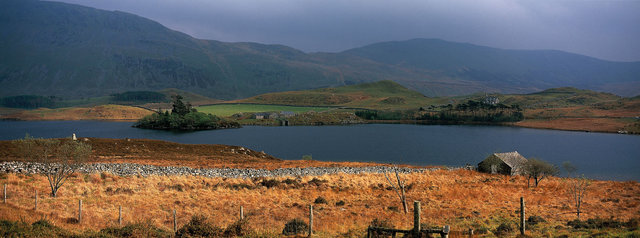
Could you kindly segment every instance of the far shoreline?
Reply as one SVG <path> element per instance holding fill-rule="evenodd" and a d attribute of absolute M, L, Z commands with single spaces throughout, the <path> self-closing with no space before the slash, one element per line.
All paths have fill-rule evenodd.
<path fill-rule="evenodd" d="M 518 122 L 492 123 L 486 122 L 458 122 L 436 121 L 412 120 L 368 120 L 361 123 L 343 124 L 341 125 L 353 125 L 376 124 L 397 124 L 420 125 L 474 125 L 489 126 L 512 127 L 547 130 L 568 131 L 574 132 L 595 133 L 622 134 L 620 135 L 639 135 L 632 133 L 620 133 L 620 131 L 614 130 L 606 130 L 594 128 L 574 129 L 549 126 L 520 125 L 523 123 L 527 123 L 536 120 L 525 120 Z M 6 117 L 8 118 L 0 118 L 0 121 L 20 121 L 24 122 L 47 121 L 93 121 L 116 122 L 135 122 L 139 119 L 112 119 L 108 118 L 96 119 L 77 119 L 73 118 L 59 119 L 34 119 L 12 118 Z M 267 126 L 280 127 L 276 125 L 268 125 L 241 123 L 242 126 Z M 334 124 L 326 124 L 324 125 L 289 125 L 292 126 L 337 126 Z"/>

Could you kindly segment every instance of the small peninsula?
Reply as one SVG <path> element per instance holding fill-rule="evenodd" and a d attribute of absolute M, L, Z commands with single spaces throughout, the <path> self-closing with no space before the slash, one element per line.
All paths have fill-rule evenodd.
<path fill-rule="evenodd" d="M 183 97 L 179 95 L 173 95 L 173 107 L 171 111 L 158 112 L 144 117 L 135 123 L 133 127 L 146 129 L 169 130 L 209 130 L 216 129 L 239 128 L 241 127 L 239 123 L 234 121 L 230 121 L 219 117 L 209 113 L 198 112 L 195 108 L 192 108 L 191 104 L 182 102 Z"/>

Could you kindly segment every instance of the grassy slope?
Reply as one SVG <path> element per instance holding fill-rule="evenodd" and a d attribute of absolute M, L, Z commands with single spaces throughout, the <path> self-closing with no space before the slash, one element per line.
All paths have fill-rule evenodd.
<path fill-rule="evenodd" d="M 325 88 L 319 89 L 265 94 L 237 101 L 247 103 L 279 104 L 290 105 L 321 106 L 340 106 L 356 108 L 385 109 L 389 110 L 408 109 L 414 109 L 426 105 L 446 101 L 445 99 L 439 99 L 429 98 L 415 91 L 406 88 L 392 81 L 385 80 L 377 82 L 331 88 Z"/>
<path fill-rule="evenodd" d="M 222 101 L 222 100 L 215 99 L 191 92 L 173 88 L 168 88 L 170 89 L 165 89 L 157 91 L 166 95 L 168 99 L 172 99 L 170 98 L 175 95 L 179 95 L 183 97 L 183 101 L 191 103 L 193 105 L 200 105 L 218 103 Z"/>
<path fill-rule="evenodd" d="M 31 110 L 25 110 L 15 113 L 1 116 L 0 118 L 5 119 L 34 120 L 136 120 L 154 112 L 137 107 L 118 105 L 112 105 L 108 104 L 91 107 L 80 107 L 60 108 L 54 109 L 42 108 Z"/>
<path fill-rule="evenodd" d="M 505 95 L 503 103 L 524 105 L 525 109 L 525 120 L 515 124 L 519 126 L 567 130 L 608 132 L 627 131 L 630 133 L 640 133 L 638 120 L 632 118 L 640 115 L 640 99 L 636 98 L 622 98 L 613 94 L 596 92 L 588 90 L 581 90 L 573 88 L 558 88 L 544 91 L 537 93 L 522 95 Z"/>
<path fill-rule="evenodd" d="M 504 95 L 504 99 L 500 101 L 506 104 L 516 104 L 524 106 L 526 108 L 553 108 L 577 106 L 583 106 L 592 105 L 598 103 L 605 103 L 619 100 L 623 97 L 608 93 L 597 92 L 589 90 L 584 90 L 568 87 L 561 88 L 554 88 L 535 93 L 519 95 Z"/>
<path fill-rule="evenodd" d="M 565 87 L 552 89 L 530 94 L 492 94 L 500 99 L 501 103 L 509 105 L 519 105 L 524 108 L 525 120 L 514 124 L 517 126 L 566 130 L 611 132 L 624 131 L 631 133 L 640 133 L 640 122 L 633 117 L 640 116 L 640 97 L 624 98 L 611 94 Z M 326 106 L 375 109 L 380 110 L 413 110 L 430 105 L 437 105 L 462 103 L 468 100 L 484 100 L 485 94 L 450 97 L 429 98 L 391 81 L 374 82 L 341 87 L 265 94 L 241 100 L 229 101 L 222 104 L 197 107 L 200 111 L 222 116 L 227 116 L 244 112 L 291 111 L 298 113 L 310 111 L 322 112 L 328 110 Z M 129 113 L 124 117 L 118 113 L 104 113 L 92 116 L 85 108 L 76 109 L 64 108 L 60 109 L 15 110 L 0 109 L 3 118 L 15 118 L 29 120 L 80 120 L 84 119 L 127 120 L 135 120 L 147 114 Z M 193 93 L 176 89 L 168 89 L 160 91 L 168 95 L 181 94 L 194 105 L 204 105 L 221 101 Z M 62 104 L 77 105 L 98 105 L 110 102 L 104 97 L 79 100 L 63 101 Z M 153 109 L 171 109 L 170 103 L 149 103 L 141 106 Z M 283 104 L 304 106 L 306 107 L 282 106 Z M 115 111 L 111 108 L 106 111 Z"/>
<path fill-rule="evenodd" d="M 320 112 L 329 110 L 329 107 L 312 107 L 290 106 L 275 105 L 257 104 L 217 104 L 215 105 L 209 105 L 197 107 L 195 108 L 200 112 L 209 113 L 220 116 L 227 117 L 237 113 L 245 113 L 266 112 L 270 112 L 291 111 L 295 113 L 302 113 L 312 111 Z"/>
<path fill-rule="evenodd" d="M 165 95 L 168 101 L 163 103 L 145 103 L 138 106 L 154 110 L 168 110 L 172 109 L 172 105 L 171 98 L 175 95 L 179 95 L 183 97 L 183 101 L 189 103 L 194 106 L 213 104 L 222 102 L 222 100 L 211 98 L 195 93 L 178 89 L 172 88 L 166 89 L 157 91 Z"/>
<path fill-rule="evenodd" d="M 632 117 L 639 116 L 640 108 L 640 97 L 624 98 L 616 95 L 568 87 L 551 89 L 531 94 L 492 94 L 499 98 L 502 103 L 509 105 L 519 105 L 525 109 L 525 120 L 514 125 L 526 127 L 586 131 L 616 132 L 621 130 L 633 133 L 640 133 L 640 123 Z M 325 105 L 388 110 L 399 110 L 414 109 L 430 105 L 439 105 L 453 103 L 462 103 L 468 100 L 483 100 L 486 95 L 480 94 L 452 97 L 428 98 L 391 81 L 381 81 L 377 82 L 332 88 L 265 94 L 234 102 L 274 104 L 306 105 L 311 106 Z"/>

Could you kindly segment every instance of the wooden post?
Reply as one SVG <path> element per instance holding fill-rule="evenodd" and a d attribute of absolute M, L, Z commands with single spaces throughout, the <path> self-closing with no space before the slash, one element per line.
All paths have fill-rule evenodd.
<path fill-rule="evenodd" d="M 36 189 L 35 192 L 35 203 L 34 210 L 37 210 L 38 200 L 38 194 Z"/>
<path fill-rule="evenodd" d="M 4 191 L 3 195 L 4 193 L 4 198 L 3 202 L 6 203 L 7 197 L 7 186 L 8 185 L 4 184 L 4 190 L 2 191 Z"/>
<path fill-rule="evenodd" d="M 448 238 L 449 236 L 450 231 L 450 227 L 449 225 L 445 225 L 443 228 L 441 235 L 442 238 Z"/>
<path fill-rule="evenodd" d="M 521 204 L 520 213 L 520 232 L 523 236 L 525 233 L 525 202 L 523 197 L 521 197 L 520 200 L 520 206 Z"/>
<path fill-rule="evenodd" d="M 82 221 L 82 201 L 80 198 L 79 202 L 78 215 L 78 223 L 81 223 Z"/>
<path fill-rule="evenodd" d="M 242 205 L 240 208 L 240 218 L 241 220 L 244 219 L 244 210 Z"/>
<path fill-rule="evenodd" d="M 176 211 L 174 208 L 173 213 L 173 229 L 175 233 L 177 230 L 177 224 L 176 215 Z"/>
<path fill-rule="evenodd" d="M 118 222 L 121 227 L 122 224 L 122 206 L 119 206 L 119 215 Z"/>
<path fill-rule="evenodd" d="M 418 201 L 414 201 L 414 232 L 417 236 L 419 234 L 421 229 L 420 220 L 420 215 L 421 209 L 420 202 Z"/>
<path fill-rule="evenodd" d="M 309 237 L 311 237 L 313 233 L 313 205 L 309 205 Z"/>

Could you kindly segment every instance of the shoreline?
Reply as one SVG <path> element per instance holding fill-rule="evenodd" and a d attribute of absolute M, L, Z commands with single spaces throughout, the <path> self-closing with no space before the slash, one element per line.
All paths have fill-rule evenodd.
<path fill-rule="evenodd" d="M 621 130 L 591 129 L 580 129 L 562 128 L 550 126 L 521 125 L 518 123 L 528 123 L 537 121 L 537 119 L 530 119 L 517 122 L 489 123 L 490 122 L 434 122 L 419 120 L 369 120 L 359 123 L 343 124 L 346 125 L 381 124 L 401 124 L 424 125 L 474 125 L 497 126 L 515 127 L 536 129 L 566 131 L 592 133 L 607 133 L 614 134 L 635 135 L 639 135 L 633 132 L 621 133 Z M 41 121 L 93 121 L 116 122 L 135 122 L 139 119 L 32 119 L 10 118 L 0 118 L 0 121 L 22 121 L 26 122 Z M 280 125 L 268 125 L 241 123 L 242 126 L 272 126 L 277 127 Z M 333 124 L 326 124 L 324 125 L 290 125 L 293 126 L 336 126 Z"/>

